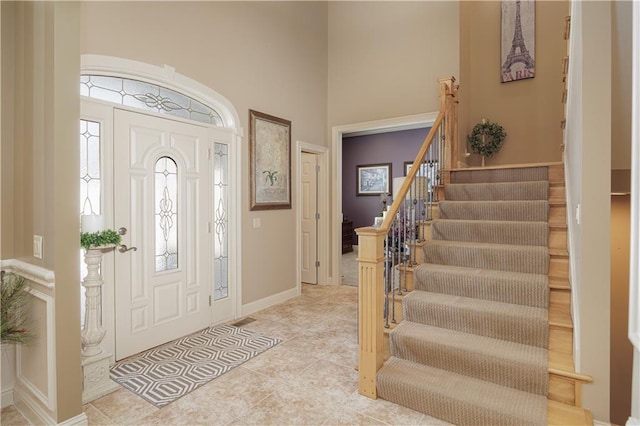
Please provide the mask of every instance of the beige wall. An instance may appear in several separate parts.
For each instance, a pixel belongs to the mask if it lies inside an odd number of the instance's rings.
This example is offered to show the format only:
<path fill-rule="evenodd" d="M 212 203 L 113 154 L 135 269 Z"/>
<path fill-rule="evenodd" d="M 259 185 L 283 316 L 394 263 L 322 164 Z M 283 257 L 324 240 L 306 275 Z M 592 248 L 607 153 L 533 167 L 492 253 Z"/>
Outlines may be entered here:
<path fill-rule="evenodd" d="M 249 212 L 248 131 L 248 110 L 253 109 L 292 121 L 292 144 L 297 140 L 322 145 L 326 145 L 327 35 L 327 4 L 322 2 L 140 2 L 83 2 L 82 7 L 82 25 L 81 52 L 121 57 L 158 65 L 167 64 L 175 67 L 178 72 L 202 83 L 227 97 L 236 108 L 245 132 L 242 149 L 242 303 L 246 304 L 296 287 L 296 268 L 295 209 Z M 262 227 L 254 230 L 252 223 L 253 218 L 261 218 Z M 294 181 L 292 205 L 297 203 Z"/>
<path fill-rule="evenodd" d="M 611 128 L 611 8 L 610 2 L 581 2 L 583 32 L 572 32 L 572 37 L 579 37 L 582 44 L 582 62 L 574 65 L 582 68 L 582 83 L 580 89 L 582 115 L 580 124 L 582 137 L 578 142 L 582 145 L 582 160 L 580 172 L 581 184 L 581 256 L 577 259 L 580 272 L 579 282 L 571 284 L 579 287 L 579 336 L 580 344 L 579 363 L 581 372 L 593 376 L 594 382 L 583 387 L 583 405 L 591 409 L 595 419 L 608 423 L 610 411 L 610 245 L 605 242 L 610 241 L 610 194 Z"/>
<path fill-rule="evenodd" d="M 457 76 L 459 71 L 458 39 L 459 35 L 458 18 L 458 2 L 440 1 L 424 2 L 329 2 L 329 52 L 328 121 L 329 127 L 435 111 L 439 108 L 439 94 L 438 79 L 452 75 Z"/>
<path fill-rule="evenodd" d="M 79 187 L 77 171 L 79 162 L 77 146 L 79 111 L 77 98 L 79 71 L 79 4 L 70 2 L 36 2 L 14 3 L 2 2 L 2 53 L 3 57 L 2 90 L 3 117 L 2 140 L 2 229 L 11 231 L 2 237 L 2 256 L 15 258 L 53 271 L 56 277 L 55 290 L 48 295 L 55 297 L 54 316 L 45 319 L 53 322 L 55 353 L 42 353 L 44 336 L 39 336 L 31 360 L 39 360 L 55 356 L 57 395 L 48 395 L 56 400 L 53 412 L 49 413 L 58 423 L 81 413 L 81 374 L 79 349 L 80 337 L 79 302 L 78 261 L 79 241 L 78 195 Z M 33 234 L 44 236 L 43 260 L 34 258 L 31 253 Z M 41 376 L 48 373 L 44 369 L 40 372 L 30 371 L 37 383 L 42 384 Z"/>
<path fill-rule="evenodd" d="M 632 48 L 632 1 L 615 1 L 611 3 L 612 9 L 612 36 L 611 40 L 612 64 L 612 113 L 611 117 L 612 123 L 612 141 L 611 168 L 615 170 L 620 169 L 628 171 L 631 167 L 631 111 L 632 57 L 630 53 Z"/>
<path fill-rule="evenodd" d="M 629 287 L 630 214 L 630 196 L 611 196 L 611 321 L 610 328 L 611 354 L 610 367 L 611 375 L 610 392 L 611 404 L 610 411 L 611 415 L 610 419 L 613 424 L 624 425 L 631 414 L 631 396 L 633 353 L 633 347 L 628 337 Z"/>
<path fill-rule="evenodd" d="M 501 1 L 462 1 L 460 5 L 460 103 L 459 140 L 463 154 L 467 136 L 474 126 L 484 118 L 503 125 L 508 135 L 500 152 L 486 161 L 487 165 L 511 164 L 537 162 L 561 161 L 562 131 L 559 125 L 563 117 L 561 58 L 567 54 L 566 43 L 563 37 L 565 16 L 569 15 L 569 1 L 536 1 L 536 18 L 535 49 L 536 71 L 535 78 L 506 83 L 500 83 L 501 53 Z M 480 165 L 480 157 L 474 154 L 465 161 L 471 165 Z"/>

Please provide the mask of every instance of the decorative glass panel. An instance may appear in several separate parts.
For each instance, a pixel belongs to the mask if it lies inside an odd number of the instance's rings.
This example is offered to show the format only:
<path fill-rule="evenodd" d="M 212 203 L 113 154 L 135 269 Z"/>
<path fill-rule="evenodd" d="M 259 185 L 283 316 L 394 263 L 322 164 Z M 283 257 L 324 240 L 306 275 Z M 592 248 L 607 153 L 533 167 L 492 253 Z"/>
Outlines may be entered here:
<path fill-rule="evenodd" d="M 155 271 L 158 272 L 177 269 L 178 265 L 178 251 L 177 212 L 178 192 L 177 188 L 178 180 L 177 166 L 174 160 L 168 157 L 162 157 L 156 162 L 155 169 L 155 242 Z"/>
<path fill-rule="evenodd" d="M 205 123 L 220 126 L 224 125 L 222 119 L 218 112 L 196 100 L 178 92 L 154 84 L 136 80 L 115 77 L 92 75 L 82 75 L 80 79 L 80 89 L 81 95 L 158 113 L 166 114 Z"/>
<path fill-rule="evenodd" d="M 228 273 L 228 187 L 229 183 L 228 178 L 228 146 L 220 143 L 214 143 L 213 173 L 214 233 L 214 300 L 219 300 L 228 297 L 228 288 L 229 284 Z"/>
<path fill-rule="evenodd" d="M 87 214 L 101 214 L 101 174 L 100 165 L 101 161 L 100 154 L 100 123 L 81 119 L 79 132 L 80 156 L 80 215 Z M 80 279 L 81 281 L 87 276 L 87 267 L 84 261 L 84 250 L 80 249 Z M 85 291 L 81 285 L 80 290 L 81 295 L 80 299 L 81 305 L 81 327 L 84 323 L 85 305 Z"/>
<path fill-rule="evenodd" d="M 101 210 L 100 200 L 101 196 L 100 155 L 100 123 L 86 120 L 80 120 L 80 214 L 100 214 Z"/>

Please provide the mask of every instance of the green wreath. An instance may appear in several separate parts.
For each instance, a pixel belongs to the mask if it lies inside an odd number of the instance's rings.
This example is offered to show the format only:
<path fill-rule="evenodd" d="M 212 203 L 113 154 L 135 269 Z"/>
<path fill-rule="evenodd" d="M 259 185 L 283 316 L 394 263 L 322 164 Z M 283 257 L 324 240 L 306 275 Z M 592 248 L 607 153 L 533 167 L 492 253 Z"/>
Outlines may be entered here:
<path fill-rule="evenodd" d="M 502 126 L 496 123 L 487 121 L 483 123 L 482 122 L 475 125 L 471 133 L 466 137 L 473 153 L 481 155 L 489 158 L 499 151 L 507 134 Z"/>

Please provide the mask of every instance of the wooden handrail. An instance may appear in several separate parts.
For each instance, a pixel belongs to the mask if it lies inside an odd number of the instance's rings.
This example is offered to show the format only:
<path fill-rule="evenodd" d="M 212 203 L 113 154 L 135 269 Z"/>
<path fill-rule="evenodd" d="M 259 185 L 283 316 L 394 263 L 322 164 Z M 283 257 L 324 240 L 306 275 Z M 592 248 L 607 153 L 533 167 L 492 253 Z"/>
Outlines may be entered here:
<path fill-rule="evenodd" d="M 455 104 L 457 103 L 457 88 L 454 77 L 439 80 L 441 97 L 440 110 L 414 161 L 410 170 L 379 228 L 371 227 L 357 228 L 356 232 L 359 238 L 358 247 L 358 259 L 359 268 L 358 281 L 359 291 L 358 295 L 359 303 L 358 317 L 359 321 L 359 353 L 359 394 L 375 399 L 377 395 L 376 380 L 377 371 L 382 367 L 384 354 L 384 332 L 383 309 L 385 301 L 385 289 L 384 279 L 385 261 L 384 242 L 394 219 L 418 173 L 432 143 L 437 135 L 444 134 L 444 158 L 440 158 L 439 172 L 457 167 L 457 112 Z"/>
<path fill-rule="evenodd" d="M 386 232 L 390 229 L 391 224 L 393 220 L 408 192 L 411 185 L 415 179 L 415 177 L 420 170 L 420 166 L 424 157 L 428 151 L 439 128 L 444 118 L 445 113 L 442 109 L 436 118 L 417 155 L 410 170 L 407 175 L 397 195 L 393 201 L 380 227 L 380 229 Z"/>

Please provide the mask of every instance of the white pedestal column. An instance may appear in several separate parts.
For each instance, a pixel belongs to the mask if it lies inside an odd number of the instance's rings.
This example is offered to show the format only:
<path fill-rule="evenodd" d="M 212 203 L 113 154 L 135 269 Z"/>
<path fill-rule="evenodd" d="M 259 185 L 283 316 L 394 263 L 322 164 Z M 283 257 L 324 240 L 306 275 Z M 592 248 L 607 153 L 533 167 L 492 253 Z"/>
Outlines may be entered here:
<path fill-rule="evenodd" d="M 111 355 L 103 350 L 101 343 L 104 338 L 106 331 L 102 325 L 101 297 L 103 281 L 100 270 L 103 253 L 111 250 L 116 246 L 110 245 L 86 250 L 85 256 L 88 272 L 82 284 L 85 289 L 85 319 L 83 329 L 81 333 L 83 380 L 83 405 L 117 389 L 119 385 L 110 379 L 109 374 Z"/>

